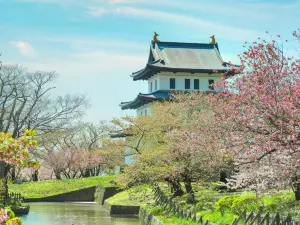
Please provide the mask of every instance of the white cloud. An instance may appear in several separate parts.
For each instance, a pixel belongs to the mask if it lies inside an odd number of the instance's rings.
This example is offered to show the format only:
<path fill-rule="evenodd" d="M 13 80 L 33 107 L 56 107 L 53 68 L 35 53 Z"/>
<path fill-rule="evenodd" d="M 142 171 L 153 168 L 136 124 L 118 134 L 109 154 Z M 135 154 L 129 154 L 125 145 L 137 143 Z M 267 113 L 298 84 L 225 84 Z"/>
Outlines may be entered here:
<path fill-rule="evenodd" d="M 34 49 L 30 43 L 23 41 L 11 41 L 10 44 L 16 48 L 17 48 L 21 55 L 28 57 L 29 57 L 37 55 L 36 51 Z"/>
<path fill-rule="evenodd" d="M 71 36 L 65 35 L 67 36 L 60 35 L 60 36 L 53 34 L 42 34 L 38 33 L 33 37 L 30 38 L 35 42 L 42 42 L 47 45 L 58 44 L 62 44 L 69 47 L 74 50 L 79 52 L 80 51 L 86 51 L 98 49 L 105 50 L 114 50 L 130 52 L 134 49 L 135 52 L 147 52 L 149 49 L 149 42 L 142 41 L 128 40 L 121 39 L 115 38 L 109 38 L 101 36 L 85 36 L 83 35 Z"/>
<path fill-rule="evenodd" d="M 85 120 L 97 122 L 95 121 L 106 119 L 111 119 L 117 117 L 125 116 L 126 112 L 122 111 L 119 106 L 120 102 L 134 99 L 137 93 L 147 91 L 147 82 L 133 82 L 130 76 L 131 73 L 141 69 L 146 65 L 147 59 L 147 54 L 131 53 L 127 54 L 113 51 L 98 51 L 79 52 L 71 53 L 63 50 L 58 54 L 54 55 L 52 51 L 48 49 L 48 53 L 46 57 L 40 57 L 36 59 L 12 59 L 4 61 L 7 64 L 13 64 L 17 63 L 22 64 L 30 71 L 40 70 L 45 71 L 55 71 L 60 75 L 55 85 L 57 87 L 53 92 L 54 96 L 69 93 L 86 93 L 91 99 L 92 106 L 88 111 Z"/>
<path fill-rule="evenodd" d="M 87 12 L 88 14 L 94 17 L 98 17 L 102 16 L 105 12 L 105 9 L 102 7 L 88 7 Z"/>
<path fill-rule="evenodd" d="M 128 16 L 133 16 L 140 17 L 161 22 L 166 22 L 170 23 L 181 24 L 199 29 L 201 32 L 205 31 L 209 31 L 210 33 L 214 33 L 225 38 L 233 40 L 240 40 L 245 41 L 249 39 L 254 39 L 261 35 L 261 33 L 257 31 L 248 29 L 244 29 L 222 24 L 213 22 L 199 18 L 194 17 L 176 13 L 171 13 L 162 11 L 129 7 L 120 7 L 115 10 L 116 13 Z"/>

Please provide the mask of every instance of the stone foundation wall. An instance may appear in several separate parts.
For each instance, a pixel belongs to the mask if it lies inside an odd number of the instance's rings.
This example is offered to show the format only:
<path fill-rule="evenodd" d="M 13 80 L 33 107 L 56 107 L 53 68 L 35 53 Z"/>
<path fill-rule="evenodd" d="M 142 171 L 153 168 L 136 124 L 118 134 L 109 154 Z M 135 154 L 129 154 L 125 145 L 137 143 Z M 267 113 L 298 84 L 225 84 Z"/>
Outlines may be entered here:
<path fill-rule="evenodd" d="M 105 201 L 104 206 L 104 208 L 110 213 L 108 214 L 115 215 L 138 215 L 139 213 L 140 207 L 138 206 L 129 206 L 117 205 L 113 205 Z"/>
<path fill-rule="evenodd" d="M 116 187 L 107 187 L 99 186 L 96 188 L 95 195 L 95 202 L 99 203 L 99 204 L 103 205 L 105 200 L 120 192 L 122 190 L 120 190 Z"/>
<path fill-rule="evenodd" d="M 93 187 L 87 188 L 86 188 L 70 192 L 57 195 L 40 198 L 29 198 L 25 199 L 25 202 L 93 202 L 94 200 L 94 196 L 96 188 L 96 186 Z"/>

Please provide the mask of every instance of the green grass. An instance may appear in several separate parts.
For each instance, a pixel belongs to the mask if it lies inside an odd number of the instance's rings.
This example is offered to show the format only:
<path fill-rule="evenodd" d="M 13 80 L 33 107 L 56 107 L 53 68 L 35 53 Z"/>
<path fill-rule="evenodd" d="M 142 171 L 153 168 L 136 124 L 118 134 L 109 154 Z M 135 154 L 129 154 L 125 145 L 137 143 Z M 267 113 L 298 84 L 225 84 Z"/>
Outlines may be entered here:
<path fill-rule="evenodd" d="M 213 184 L 198 185 L 194 183 L 195 194 L 198 201 L 194 204 L 186 204 L 187 195 L 182 195 L 184 196 L 174 198 L 173 200 L 184 209 L 190 211 L 197 211 L 197 220 L 202 216 L 203 220 L 207 221 L 220 225 L 231 224 L 234 219 L 238 218 L 239 212 L 234 211 L 238 209 L 239 211 L 244 210 L 244 206 L 249 210 L 256 212 L 262 203 L 264 213 L 267 212 L 273 213 L 280 212 L 280 214 L 288 214 L 292 216 L 300 216 L 300 202 L 295 201 L 293 193 L 289 190 L 279 191 L 275 193 L 261 196 L 254 203 L 246 202 L 240 205 L 239 208 L 234 207 L 234 202 L 227 206 L 224 210 L 222 215 L 217 206 L 217 202 L 224 196 L 231 196 L 241 201 L 246 201 L 248 196 L 255 199 L 255 193 L 250 191 L 230 192 L 220 192 L 215 189 Z M 140 185 L 142 186 L 137 186 L 117 194 L 107 200 L 110 204 L 121 205 L 136 205 L 144 207 L 149 212 L 167 225 L 195 225 L 192 221 L 179 218 L 167 209 L 153 204 L 153 193 L 150 185 Z M 166 184 L 162 183 L 159 185 L 167 195 L 171 196 L 170 189 Z"/>
<path fill-rule="evenodd" d="M 199 223 L 195 223 L 189 220 L 184 220 L 177 217 L 173 215 L 166 215 L 162 216 L 158 216 L 156 217 L 166 225 L 199 225 Z"/>
<path fill-rule="evenodd" d="M 145 209 L 152 215 L 153 215 L 156 217 L 166 225 L 196 225 L 199 223 L 195 223 L 190 220 L 187 220 L 179 218 L 175 215 L 166 209 L 161 206 L 157 205 L 156 206 L 152 205 L 148 205 Z"/>
<path fill-rule="evenodd" d="M 98 177 L 82 178 L 77 179 L 59 180 L 49 180 L 34 182 L 28 182 L 21 184 L 8 184 L 9 192 L 20 193 L 23 197 L 28 198 L 38 198 L 55 195 L 64 193 L 77 190 L 82 188 L 93 187 L 91 186 L 102 185 L 106 187 L 115 186 L 111 183 L 117 176 L 96 176 Z"/>
<path fill-rule="evenodd" d="M 197 201 L 195 204 L 186 204 L 187 196 L 186 194 L 180 197 L 173 198 L 173 200 L 184 209 L 193 211 L 194 209 L 197 213 L 197 219 L 202 215 L 203 220 L 207 220 L 216 224 L 224 225 L 227 224 L 231 224 L 234 219 L 238 217 L 240 213 L 246 208 L 248 212 L 253 211 L 257 213 L 259 206 L 262 206 L 263 213 L 268 213 L 274 214 L 278 212 L 282 215 L 300 216 L 300 201 L 295 201 L 293 192 L 290 190 L 283 190 L 279 191 L 273 190 L 269 193 L 255 198 L 255 192 L 251 191 L 228 192 L 224 191 L 217 191 L 215 183 L 209 183 L 201 184 L 193 183 L 193 187 Z M 218 210 L 217 203 L 221 198 L 227 196 L 235 196 L 239 200 L 235 204 L 230 204 L 223 214 Z M 167 184 L 161 182 L 160 186 L 166 195 L 167 194 L 170 198 L 171 194 L 170 189 Z M 247 202 L 247 198 L 252 196 L 255 200 L 253 203 Z M 182 185 L 183 191 L 185 187 Z"/>
<path fill-rule="evenodd" d="M 110 198 L 106 200 L 109 204 L 118 205 L 137 206 L 143 206 L 148 204 L 152 204 L 154 196 L 152 192 L 151 186 L 147 185 L 142 185 L 140 186 L 136 186 L 130 189 L 118 193 Z"/>
<path fill-rule="evenodd" d="M 179 218 L 174 215 L 169 213 L 166 209 L 160 206 L 154 206 L 154 194 L 150 185 L 139 185 L 141 186 L 136 186 L 129 189 L 121 192 L 117 194 L 106 200 L 109 204 L 118 205 L 135 206 L 139 206 L 143 207 L 149 212 L 160 220 L 166 225 L 195 225 L 197 224 L 189 220 L 184 220 Z"/>
<path fill-rule="evenodd" d="M 237 218 L 239 217 L 229 213 L 225 213 L 223 216 L 220 211 L 214 210 L 206 210 L 208 211 L 203 211 L 199 214 L 204 217 L 203 218 L 204 221 L 209 221 L 216 224 L 221 225 L 232 224 L 232 223 L 236 217 Z"/>

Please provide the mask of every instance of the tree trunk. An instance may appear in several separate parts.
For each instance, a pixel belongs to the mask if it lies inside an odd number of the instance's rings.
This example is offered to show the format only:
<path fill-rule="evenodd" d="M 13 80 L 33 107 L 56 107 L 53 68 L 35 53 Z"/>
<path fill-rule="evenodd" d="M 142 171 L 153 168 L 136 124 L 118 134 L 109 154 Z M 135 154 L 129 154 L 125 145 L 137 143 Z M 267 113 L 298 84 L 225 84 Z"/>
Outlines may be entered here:
<path fill-rule="evenodd" d="M 220 182 L 225 183 L 227 183 L 227 176 L 226 171 L 222 170 L 220 172 L 220 180 L 219 178 Z"/>
<path fill-rule="evenodd" d="M 58 171 L 54 171 L 55 176 L 57 180 L 61 180 L 61 173 Z"/>
<path fill-rule="evenodd" d="M 227 179 L 227 174 L 225 170 L 221 170 L 219 174 L 219 181 L 222 183 L 226 184 L 228 182 Z M 227 189 L 227 186 L 225 185 L 221 185 L 219 188 L 219 190 L 222 190 Z"/>
<path fill-rule="evenodd" d="M 16 169 L 14 165 L 12 165 L 11 168 L 11 178 L 12 182 L 16 181 Z"/>
<path fill-rule="evenodd" d="M 6 205 L 6 201 L 5 203 L 6 198 L 8 195 L 8 189 L 7 180 L 8 174 L 10 167 L 7 163 L 4 168 L 4 174 L 1 175 L 5 175 L 4 176 L 0 178 L 0 198 L 4 199 L 3 204 Z"/>
<path fill-rule="evenodd" d="M 300 176 L 296 174 L 294 174 L 294 177 L 293 175 L 291 181 L 292 185 L 292 189 L 294 193 L 295 197 L 295 200 L 298 201 L 300 200 Z"/>
<path fill-rule="evenodd" d="M 182 196 L 184 193 L 178 180 L 174 180 L 167 178 L 164 180 L 169 183 L 171 186 L 171 190 L 173 193 L 172 197 L 170 198 L 172 199 L 178 196 Z"/>
<path fill-rule="evenodd" d="M 300 184 L 298 184 L 294 186 L 294 191 L 295 199 L 296 201 L 300 201 Z"/>
<path fill-rule="evenodd" d="M 35 182 L 39 181 L 38 180 L 38 170 L 34 170 L 33 174 L 32 175 L 32 180 Z"/>
<path fill-rule="evenodd" d="M 83 177 L 85 178 L 90 177 L 90 170 L 88 169 L 87 168 L 84 172 Z"/>
<path fill-rule="evenodd" d="M 186 178 L 184 181 L 185 188 L 188 195 L 187 203 L 190 204 L 194 203 L 195 201 L 195 197 L 193 189 L 191 182 L 191 179 L 190 178 Z"/>

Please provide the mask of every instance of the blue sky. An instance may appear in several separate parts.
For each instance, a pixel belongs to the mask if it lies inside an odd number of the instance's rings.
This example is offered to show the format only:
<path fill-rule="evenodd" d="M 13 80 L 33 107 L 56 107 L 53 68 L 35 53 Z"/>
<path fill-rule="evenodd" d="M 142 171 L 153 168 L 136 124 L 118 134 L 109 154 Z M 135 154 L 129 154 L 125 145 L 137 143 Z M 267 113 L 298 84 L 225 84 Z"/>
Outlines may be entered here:
<path fill-rule="evenodd" d="M 119 105 L 120 101 L 128 101 L 134 99 L 139 92 L 147 92 L 147 81 L 134 82 L 130 76 L 131 73 L 143 68 L 148 58 L 149 46 L 154 31 L 160 34 L 160 40 L 167 41 L 198 42 L 206 43 L 210 41 L 209 37 L 214 33 L 224 60 L 238 63 L 237 54 L 243 51 L 242 45 L 246 41 L 254 41 L 258 37 L 266 37 L 266 29 L 273 35 L 280 34 L 284 37 L 289 37 L 290 32 L 300 26 L 300 1 L 296 0 L 203 0 L 0 0 L 0 50 L 2 54 L 1 59 L 4 64 L 20 63 L 30 70 L 56 71 L 60 75 L 55 90 L 56 95 L 71 93 L 85 93 L 90 97 L 92 106 L 87 113 L 86 120 L 95 121 L 128 115 L 135 115 L 135 111 L 121 111 Z"/>

